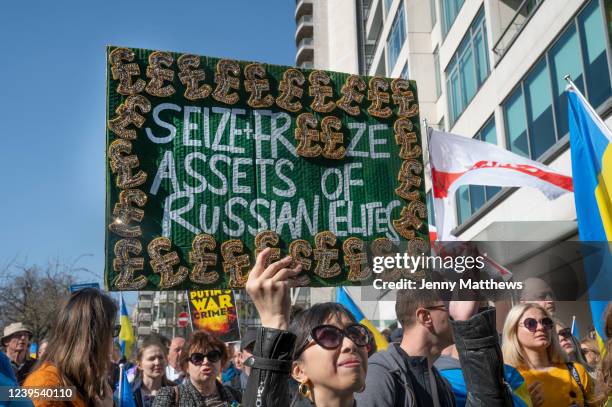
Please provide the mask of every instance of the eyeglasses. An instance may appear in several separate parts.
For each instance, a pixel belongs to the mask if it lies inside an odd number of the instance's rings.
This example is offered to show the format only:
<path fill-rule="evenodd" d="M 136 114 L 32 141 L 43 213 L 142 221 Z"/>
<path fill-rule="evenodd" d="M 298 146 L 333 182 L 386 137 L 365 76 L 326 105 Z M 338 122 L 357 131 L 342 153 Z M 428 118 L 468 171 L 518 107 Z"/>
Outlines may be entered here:
<path fill-rule="evenodd" d="M 430 306 L 428 307 L 424 307 L 424 309 L 431 310 L 439 310 L 447 312 L 448 310 L 446 306 L 441 304 L 441 305 Z"/>
<path fill-rule="evenodd" d="M 303 353 L 310 343 L 314 342 L 325 349 L 330 350 L 336 349 L 341 345 L 344 338 L 347 337 L 356 345 L 360 347 L 368 345 L 371 341 L 369 330 L 364 326 L 360 324 L 352 324 L 343 329 L 337 327 L 332 325 L 321 325 L 314 327 L 311 331 L 309 336 L 305 342 L 294 354 L 294 358 L 296 358 Z"/>
<path fill-rule="evenodd" d="M 554 324 L 554 323 L 551 318 L 545 317 L 539 321 L 533 318 L 526 318 L 523 322 L 523 326 L 531 332 L 533 333 L 536 332 L 539 323 L 544 329 L 544 330 L 549 331 L 553 328 Z"/>
<path fill-rule="evenodd" d="M 115 324 L 114 326 L 113 333 L 113 337 L 115 337 L 115 338 L 119 336 L 121 329 L 121 325 L 119 324 Z"/>
<path fill-rule="evenodd" d="M 205 357 L 211 363 L 215 363 L 219 361 L 222 355 L 221 351 L 214 349 L 216 350 L 212 350 L 205 354 L 200 352 L 192 353 L 189 357 L 189 361 L 196 366 L 201 366 L 204 361 Z"/>
<path fill-rule="evenodd" d="M 569 328 L 566 328 L 562 329 L 557 332 L 558 336 L 564 338 L 564 339 L 568 339 L 572 337 L 571 331 Z"/>

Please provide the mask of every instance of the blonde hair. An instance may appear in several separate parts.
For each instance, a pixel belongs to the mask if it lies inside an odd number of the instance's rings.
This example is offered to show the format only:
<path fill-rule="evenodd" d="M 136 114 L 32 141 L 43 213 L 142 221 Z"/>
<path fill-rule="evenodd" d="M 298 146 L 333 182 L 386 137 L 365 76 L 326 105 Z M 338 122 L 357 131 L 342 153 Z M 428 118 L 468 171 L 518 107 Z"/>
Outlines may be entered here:
<path fill-rule="evenodd" d="M 534 308 L 540 310 L 547 317 L 552 319 L 549 313 L 541 306 L 535 303 L 523 303 L 515 306 L 511 309 L 505 321 L 503 331 L 503 341 L 502 348 L 504 363 L 512 366 L 516 368 L 521 367 L 531 368 L 533 367 L 525 353 L 522 345 L 518 339 L 518 329 L 520 321 L 526 311 Z M 567 363 L 568 359 L 566 354 L 561 347 L 556 334 L 550 331 L 550 344 L 546 350 L 550 364 Z"/>

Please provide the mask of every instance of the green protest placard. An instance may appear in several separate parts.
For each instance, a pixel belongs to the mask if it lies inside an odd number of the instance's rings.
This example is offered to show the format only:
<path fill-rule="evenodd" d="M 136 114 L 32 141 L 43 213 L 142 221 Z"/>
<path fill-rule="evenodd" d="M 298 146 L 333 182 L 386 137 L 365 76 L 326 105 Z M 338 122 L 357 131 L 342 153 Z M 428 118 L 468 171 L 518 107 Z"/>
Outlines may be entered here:
<path fill-rule="evenodd" d="M 109 290 L 175 290 L 243 287 L 258 252 L 272 246 L 275 260 L 288 253 L 304 266 L 297 284 L 307 286 L 360 285 L 372 278 L 367 256 L 391 252 L 393 243 L 405 242 L 409 249 L 424 250 L 428 244 L 422 153 L 415 81 L 381 78 L 149 50 L 107 47 L 107 126 L 106 285 Z"/>

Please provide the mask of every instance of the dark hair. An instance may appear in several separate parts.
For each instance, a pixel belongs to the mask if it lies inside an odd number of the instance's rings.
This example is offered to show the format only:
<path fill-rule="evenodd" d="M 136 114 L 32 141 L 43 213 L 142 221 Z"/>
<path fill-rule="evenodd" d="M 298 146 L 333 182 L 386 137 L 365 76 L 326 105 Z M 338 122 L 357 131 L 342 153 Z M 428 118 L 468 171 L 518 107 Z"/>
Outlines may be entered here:
<path fill-rule="evenodd" d="M 395 307 L 397 320 L 401 323 L 403 329 L 412 325 L 416 322 L 416 312 L 418 308 L 434 306 L 438 302 L 442 301 L 442 298 L 438 292 L 434 290 L 399 290 L 397 294 Z"/>
<path fill-rule="evenodd" d="M 59 311 L 56 322 L 50 337 L 47 350 L 38 363 L 39 367 L 48 362 L 58 369 L 61 382 L 63 386 L 74 386 L 87 405 L 92 405 L 96 397 L 101 396 L 103 383 L 100 378 L 107 374 L 111 367 L 110 355 L 112 347 L 112 335 L 118 308 L 117 304 L 111 297 L 97 289 L 87 288 L 73 293 Z"/>
<path fill-rule="evenodd" d="M 194 351 L 199 351 L 203 353 L 206 353 L 212 350 L 217 350 L 221 352 L 221 367 L 225 366 L 228 359 L 228 352 L 225 343 L 211 333 L 203 330 L 193 333 L 189 340 L 185 342 L 179 360 L 179 365 L 184 372 L 188 372 L 187 367 L 191 353 Z"/>
<path fill-rule="evenodd" d="M 353 323 L 357 322 L 351 312 L 341 304 L 330 302 L 316 304 L 296 314 L 290 324 L 289 331 L 297 336 L 293 353 L 294 355 L 303 347 L 309 336 L 311 330 L 315 327 L 326 323 L 331 318 L 336 318 L 338 319 L 347 318 Z"/>

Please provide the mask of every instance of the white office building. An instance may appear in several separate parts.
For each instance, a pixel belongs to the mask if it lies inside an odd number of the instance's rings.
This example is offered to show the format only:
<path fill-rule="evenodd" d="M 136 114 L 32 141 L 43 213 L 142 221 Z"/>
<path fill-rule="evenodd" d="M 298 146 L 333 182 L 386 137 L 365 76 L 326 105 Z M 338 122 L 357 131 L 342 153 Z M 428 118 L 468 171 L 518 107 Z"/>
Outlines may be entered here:
<path fill-rule="evenodd" d="M 381 76 L 409 78 L 417 82 L 421 118 L 433 127 L 496 144 L 516 153 L 542 162 L 566 174 L 571 174 L 565 74 L 569 74 L 607 124 L 612 127 L 611 53 L 604 0 L 296 0 L 296 66 Z M 514 272 L 533 267 L 538 253 L 546 250 L 546 243 L 578 239 L 574 198 L 572 193 L 550 202 L 538 191 L 526 189 L 468 186 L 458 190 L 455 207 L 458 221 L 453 233 L 463 240 L 516 241 L 535 241 L 533 252 L 512 263 Z M 559 304 L 559 315 L 567 323 L 573 314 L 580 320 L 588 320 L 590 316 L 587 303 Z M 383 327 L 392 311 L 373 312 L 370 316 Z"/>

